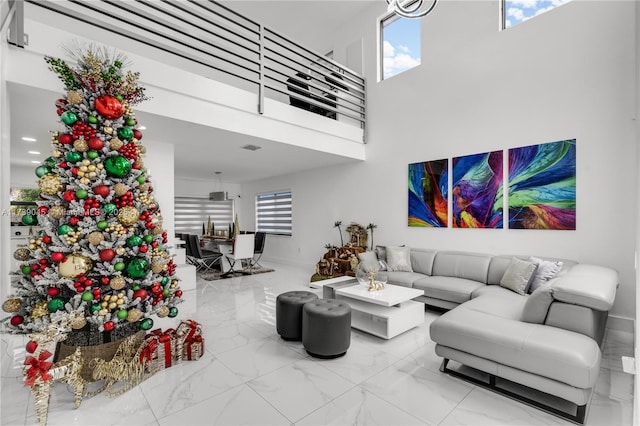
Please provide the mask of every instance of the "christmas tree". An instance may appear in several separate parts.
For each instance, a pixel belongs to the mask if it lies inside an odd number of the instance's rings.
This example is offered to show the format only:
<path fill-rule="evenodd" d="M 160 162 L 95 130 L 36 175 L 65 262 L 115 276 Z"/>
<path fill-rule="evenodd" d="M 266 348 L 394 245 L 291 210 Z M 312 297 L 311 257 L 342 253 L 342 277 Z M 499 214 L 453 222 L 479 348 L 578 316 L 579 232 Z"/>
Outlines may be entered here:
<path fill-rule="evenodd" d="M 125 57 L 94 46 L 74 54 L 76 67 L 59 58 L 44 57 L 50 68 L 64 82 L 66 97 L 55 102 L 63 129 L 52 133 L 52 155 L 35 169 L 40 195 L 37 211 L 25 214 L 22 218 L 24 225 L 40 225 L 42 232 L 28 247 L 17 249 L 13 256 L 21 261 L 19 281 L 14 283 L 14 293 L 3 304 L 3 310 L 12 314 L 3 321 L 9 332 L 26 333 L 44 330 L 53 317 L 74 314 L 71 325 L 80 344 L 98 344 L 154 327 L 152 317 L 177 316 L 181 294 L 173 260 L 166 249 L 167 233 L 163 230 L 160 209 L 152 194 L 153 190 L 141 157 L 145 150 L 132 106 L 147 99 L 144 88 L 139 84 L 139 73 L 125 71 Z"/>

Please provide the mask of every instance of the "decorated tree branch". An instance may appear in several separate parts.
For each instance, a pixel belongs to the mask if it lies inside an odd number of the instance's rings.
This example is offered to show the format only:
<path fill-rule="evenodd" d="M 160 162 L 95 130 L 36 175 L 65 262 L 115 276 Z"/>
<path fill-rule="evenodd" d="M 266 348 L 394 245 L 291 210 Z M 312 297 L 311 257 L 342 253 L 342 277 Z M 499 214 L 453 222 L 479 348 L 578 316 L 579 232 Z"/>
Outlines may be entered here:
<path fill-rule="evenodd" d="M 160 208 L 153 196 L 153 188 L 142 159 L 145 149 L 132 106 L 147 99 L 137 73 L 125 70 L 125 58 L 102 48 L 91 47 L 76 53 L 74 66 L 59 58 L 45 57 L 51 71 L 55 72 L 64 84 L 67 95 L 55 103 L 62 128 L 52 133 L 52 153 L 36 170 L 40 195 L 36 214 L 25 214 L 21 220 L 28 225 L 40 225 L 42 232 L 31 247 L 17 249 L 13 256 L 22 262 L 20 268 L 22 276 L 14 286 L 14 293 L 3 303 L 3 309 L 11 314 L 4 322 L 5 329 L 19 334 L 45 330 L 53 313 L 74 314 L 68 341 L 84 339 L 87 345 L 99 344 L 153 328 L 153 317 L 176 317 L 182 293 L 173 260 L 166 249 L 167 233 L 163 228 Z"/>

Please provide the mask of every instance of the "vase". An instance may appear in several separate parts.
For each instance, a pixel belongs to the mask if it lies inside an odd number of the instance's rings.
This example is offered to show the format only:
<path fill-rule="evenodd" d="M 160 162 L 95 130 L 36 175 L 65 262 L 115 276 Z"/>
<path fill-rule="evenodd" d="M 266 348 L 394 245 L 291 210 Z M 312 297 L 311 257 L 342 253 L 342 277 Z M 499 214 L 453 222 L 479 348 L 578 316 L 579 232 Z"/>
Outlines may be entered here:
<path fill-rule="evenodd" d="M 371 291 L 375 291 L 383 289 L 388 280 L 388 276 L 385 263 L 381 261 L 377 262 L 370 261 L 368 262 L 361 262 L 356 269 L 356 278 L 360 284 L 366 286 Z"/>

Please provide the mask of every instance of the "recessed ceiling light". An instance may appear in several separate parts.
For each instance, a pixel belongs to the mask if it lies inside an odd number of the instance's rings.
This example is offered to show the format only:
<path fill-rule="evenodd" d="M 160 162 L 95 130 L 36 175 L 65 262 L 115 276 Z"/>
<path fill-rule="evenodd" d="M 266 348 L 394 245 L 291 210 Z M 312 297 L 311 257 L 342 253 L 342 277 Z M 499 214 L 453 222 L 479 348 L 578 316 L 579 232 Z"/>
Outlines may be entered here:
<path fill-rule="evenodd" d="M 23 141 L 32 142 L 36 142 L 37 140 L 37 139 L 30 137 L 23 137 L 21 138 Z"/>
<path fill-rule="evenodd" d="M 141 130 L 145 130 L 147 129 L 146 126 L 142 125 L 144 126 L 139 126 L 138 129 Z"/>
<path fill-rule="evenodd" d="M 41 164 L 41 161 L 33 160 L 32 159 L 31 163 L 36 164 Z"/>
<path fill-rule="evenodd" d="M 261 149 L 261 147 L 256 145 L 249 144 L 244 146 L 241 148 L 248 150 L 255 151 Z"/>
<path fill-rule="evenodd" d="M 41 153 L 37 151 L 28 151 L 29 154 L 38 155 L 42 154 Z"/>

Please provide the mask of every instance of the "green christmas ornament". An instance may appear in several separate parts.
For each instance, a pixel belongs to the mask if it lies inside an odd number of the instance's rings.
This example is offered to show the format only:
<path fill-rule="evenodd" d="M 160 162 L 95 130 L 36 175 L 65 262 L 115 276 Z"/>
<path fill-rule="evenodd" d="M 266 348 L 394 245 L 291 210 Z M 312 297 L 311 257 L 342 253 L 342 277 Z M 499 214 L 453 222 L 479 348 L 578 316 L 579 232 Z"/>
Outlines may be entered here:
<path fill-rule="evenodd" d="M 65 300 L 60 297 L 53 297 L 47 304 L 47 308 L 49 312 L 53 313 L 64 309 L 65 304 Z"/>
<path fill-rule="evenodd" d="M 170 293 L 169 289 L 164 289 L 163 292 L 164 297 L 168 297 L 170 294 Z"/>
<path fill-rule="evenodd" d="M 169 312 L 168 316 L 172 318 L 176 317 L 178 314 L 178 308 L 176 307 L 171 307 L 169 311 Z"/>
<path fill-rule="evenodd" d="M 146 243 L 152 243 L 153 241 L 153 235 L 149 234 L 147 235 L 145 235 L 144 239 Z"/>
<path fill-rule="evenodd" d="M 73 125 L 77 120 L 78 122 L 78 117 L 74 112 L 70 111 L 66 111 L 61 115 L 61 119 L 65 125 Z"/>
<path fill-rule="evenodd" d="M 25 265 L 21 267 L 21 272 L 26 275 L 29 275 L 31 273 L 31 269 L 30 265 Z"/>
<path fill-rule="evenodd" d="M 118 137 L 123 140 L 129 140 L 133 138 L 133 130 L 129 127 L 124 127 L 118 128 L 117 133 Z"/>
<path fill-rule="evenodd" d="M 91 124 L 97 124 L 98 122 L 98 118 L 92 115 L 91 115 L 87 117 L 87 121 Z"/>
<path fill-rule="evenodd" d="M 126 126 L 130 126 L 131 127 L 135 125 L 136 123 L 134 119 L 129 117 L 125 121 Z"/>
<path fill-rule="evenodd" d="M 82 154 L 76 151 L 69 151 L 66 155 L 65 157 L 67 161 L 72 163 L 76 163 L 82 160 Z"/>
<path fill-rule="evenodd" d="M 87 152 L 87 158 L 91 159 L 91 160 L 95 159 L 99 157 L 99 153 L 98 152 L 94 150 L 91 150 Z"/>
<path fill-rule="evenodd" d="M 40 178 L 47 174 L 51 172 L 51 167 L 43 164 L 43 165 L 38 166 L 35 170 L 35 172 L 36 176 Z"/>
<path fill-rule="evenodd" d="M 96 303 L 97 304 L 92 304 L 90 309 L 92 313 L 95 313 L 101 310 L 101 305 Z"/>
<path fill-rule="evenodd" d="M 112 177 L 116 177 L 121 178 L 126 176 L 130 173 L 131 169 L 131 164 L 128 159 L 119 155 L 108 157 L 104 162 L 104 167 L 108 175 Z"/>
<path fill-rule="evenodd" d="M 128 247 L 135 247 L 139 246 L 143 243 L 143 239 L 139 236 L 135 235 L 132 235 L 132 236 L 128 238 L 126 242 Z"/>
<path fill-rule="evenodd" d="M 139 175 L 136 179 L 139 184 L 144 184 L 146 180 L 145 176 L 143 175 Z"/>
<path fill-rule="evenodd" d="M 58 235 L 65 235 L 74 230 L 75 229 L 71 226 L 67 224 L 63 224 L 58 227 Z"/>
<path fill-rule="evenodd" d="M 99 221 L 96 225 L 99 230 L 103 230 L 107 228 L 108 226 L 108 222 L 106 221 Z"/>
<path fill-rule="evenodd" d="M 122 271 L 124 270 L 126 266 L 124 262 L 118 262 L 114 265 L 114 269 L 117 271 Z"/>
<path fill-rule="evenodd" d="M 47 166 L 51 167 L 55 166 L 56 162 L 55 158 L 53 157 L 48 157 L 48 158 L 44 160 L 43 164 Z"/>
<path fill-rule="evenodd" d="M 26 214 L 22 216 L 21 220 L 24 225 L 32 226 L 38 224 L 38 220 L 36 216 L 37 215 L 30 214 Z"/>
<path fill-rule="evenodd" d="M 118 95 L 115 95 L 116 100 L 117 99 L 121 102 L 122 102 L 124 98 L 123 97 L 121 94 L 116 94 Z"/>
<path fill-rule="evenodd" d="M 150 318 L 146 318 L 140 321 L 140 328 L 143 330 L 150 330 L 153 326 L 153 320 Z"/>
<path fill-rule="evenodd" d="M 111 203 L 108 203 L 103 206 L 103 210 L 105 214 L 110 215 L 116 212 L 117 211 L 117 207 L 115 204 Z"/>
<path fill-rule="evenodd" d="M 161 281 L 162 284 L 165 285 L 169 283 L 169 281 L 168 277 L 163 277 Z"/>
<path fill-rule="evenodd" d="M 120 309 L 116 314 L 117 318 L 120 320 L 124 320 L 126 319 L 128 315 L 128 311 L 125 309 Z"/>
<path fill-rule="evenodd" d="M 75 191 L 76 198 L 83 199 L 87 198 L 88 195 L 88 191 L 84 189 L 79 189 Z"/>
<path fill-rule="evenodd" d="M 141 278 L 145 276 L 149 270 L 150 266 L 147 260 L 143 258 L 135 258 L 130 260 L 126 267 L 126 271 L 128 276 L 132 278 Z"/>
<path fill-rule="evenodd" d="M 81 298 L 84 301 L 88 302 L 93 300 L 94 298 L 94 296 L 92 292 L 90 291 L 86 291 L 82 293 Z"/>

